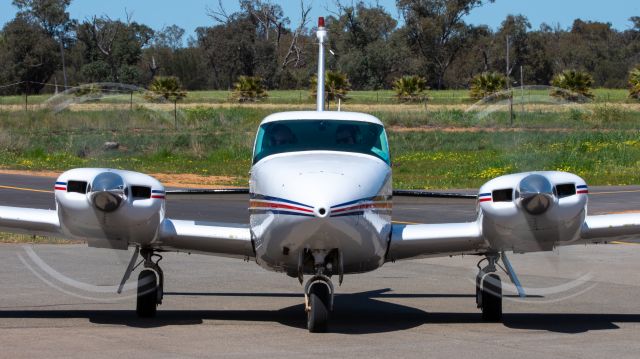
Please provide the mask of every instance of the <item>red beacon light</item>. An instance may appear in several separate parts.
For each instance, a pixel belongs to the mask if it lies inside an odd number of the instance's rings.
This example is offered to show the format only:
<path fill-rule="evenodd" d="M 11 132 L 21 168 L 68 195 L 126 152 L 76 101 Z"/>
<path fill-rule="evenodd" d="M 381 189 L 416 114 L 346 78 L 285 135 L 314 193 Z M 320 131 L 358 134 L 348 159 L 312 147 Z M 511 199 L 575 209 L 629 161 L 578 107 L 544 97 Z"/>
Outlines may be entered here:
<path fill-rule="evenodd" d="M 318 20 L 318 27 L 320 28 L 325 27 L 325 21 L 324 17 L 319 17 Z"/>

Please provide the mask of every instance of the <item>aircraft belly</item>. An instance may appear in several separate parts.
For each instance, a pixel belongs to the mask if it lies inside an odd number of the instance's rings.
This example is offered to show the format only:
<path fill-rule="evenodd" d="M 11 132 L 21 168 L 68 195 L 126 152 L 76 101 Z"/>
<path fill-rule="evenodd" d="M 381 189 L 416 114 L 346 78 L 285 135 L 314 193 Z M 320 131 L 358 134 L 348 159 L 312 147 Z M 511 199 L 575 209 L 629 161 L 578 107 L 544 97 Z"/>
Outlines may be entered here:
<path fill-rule="evenodd" d="M 362 214 L 336 217 L 321 218 L 283 214 L 260 214 L 251 216 L 251 223 L 255 238 L 256 259 L 259 265 L 267 269 L 292 273 L 297 272 L 300 251 L 306 249 L 339 249 L 343 256 L 343 263 L 344 273 L 356 273 L 374 270 L 383 264 L 388 242 L 390 225 L 384 225 L 391 222 L 389 216 L 382 216 L 371 211 L 367 211 Z"/>

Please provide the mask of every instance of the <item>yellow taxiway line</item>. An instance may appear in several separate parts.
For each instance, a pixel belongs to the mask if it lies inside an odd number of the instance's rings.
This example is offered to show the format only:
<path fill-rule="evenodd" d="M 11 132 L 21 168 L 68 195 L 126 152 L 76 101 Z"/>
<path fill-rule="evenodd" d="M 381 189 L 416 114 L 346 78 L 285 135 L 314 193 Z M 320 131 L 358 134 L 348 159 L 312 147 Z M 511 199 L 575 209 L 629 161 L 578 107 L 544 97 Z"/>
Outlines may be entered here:
<path fill-rule="evenodd" d="M 614 191 L 596 192 L 591 192 L 588 194 L 593 195 L 607 194 L 626 193 L 639 193 L 640 191 L 640 190 L 624 190 L 622 191 Z"/>
<path fill-rule="evenodd" d="M 10 186 L 0 185 L 0 189 L 9 189 L 16 190 L 33 192 L 44 193 L 53 193 L 53 191 L 47 190 L 43 190 L 30 188 L 18 187 Z"/>

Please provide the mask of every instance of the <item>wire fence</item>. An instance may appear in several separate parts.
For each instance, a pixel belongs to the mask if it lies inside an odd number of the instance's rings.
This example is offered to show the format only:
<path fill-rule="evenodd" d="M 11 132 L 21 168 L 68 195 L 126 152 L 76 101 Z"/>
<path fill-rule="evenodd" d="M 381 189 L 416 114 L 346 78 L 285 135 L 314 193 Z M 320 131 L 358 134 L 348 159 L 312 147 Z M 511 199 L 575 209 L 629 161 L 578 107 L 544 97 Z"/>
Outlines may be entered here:
<path fill-rule="evenodd" d="M 21 81 L 7 84 L 0 84 L 0 97 L 0 106 L 7 105 L 20 106 L 27 110 L 31 107 L 43 104 L 53 96 L 58 95 L 77 97 L 85 95 L 93 91 L 95 96 L 90 101 L 112 104 L 129 104 L 132 109 L 135 103 L 150 102 L 145 96 L 146 89 L 128 85 L 118 88 L 102 87 L 98 84 L 86 84 L 78 86 L 69 86 L 33 81 Z M 345 98 L 340 101 L 344 104 L 399 104 L 408 103 L 428 105 L 471 105 L 479 101 L 469 96 L 468 90 L 428 90 L 425 96 L 414 98 L 409 101 L 398 97 L 393 90 L 368 90 L 366 91 L 351 91 Z M 315 103 L 315 98 L 309 90 L 271 90 L 266 97 L 251 103 L 311 105 Z M 178 102 L 185 104 L 231 104 L 239 102 L 232 95 L 232 91 L 218 90 L 198 90 L 188 92 L 187 96 Z M 633 102 L 628 97 L 626 89 L 596 89 L 593 101 L 597 103 L 620 102 Z M 548 96 L 547 90 L 513 88 L 513 98 L 519 97 L 522 102 L 537 96 Z M 337 106 L 339 101 L 329 101 L 331 107 Z M 38 94 L 34 93 L 37 88 Z"/>

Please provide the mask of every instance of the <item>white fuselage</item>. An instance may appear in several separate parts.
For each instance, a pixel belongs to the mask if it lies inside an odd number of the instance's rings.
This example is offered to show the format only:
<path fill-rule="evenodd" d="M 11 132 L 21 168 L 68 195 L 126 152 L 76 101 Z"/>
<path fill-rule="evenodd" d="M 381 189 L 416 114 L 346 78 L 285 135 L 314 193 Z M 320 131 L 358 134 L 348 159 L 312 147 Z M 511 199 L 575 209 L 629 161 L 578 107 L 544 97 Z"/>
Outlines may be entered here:
<path fill-rule="evenodd" d="M 374 270 L 384 264 L 391 228 L 391 168 L 387 163 L 375 157 L 356 153 L 325 151 L 304 151 L 273 155 L 258 162 L 252 168 L 250 182 L 251 201 L 250 206 L 250 222 L 253 233 L 257 264 L 268 269 L 295 274 L 299 264 L 300 252 L 304 250 L 339 250 L 342 255 L 344 273 L 354 273 Z"/>

